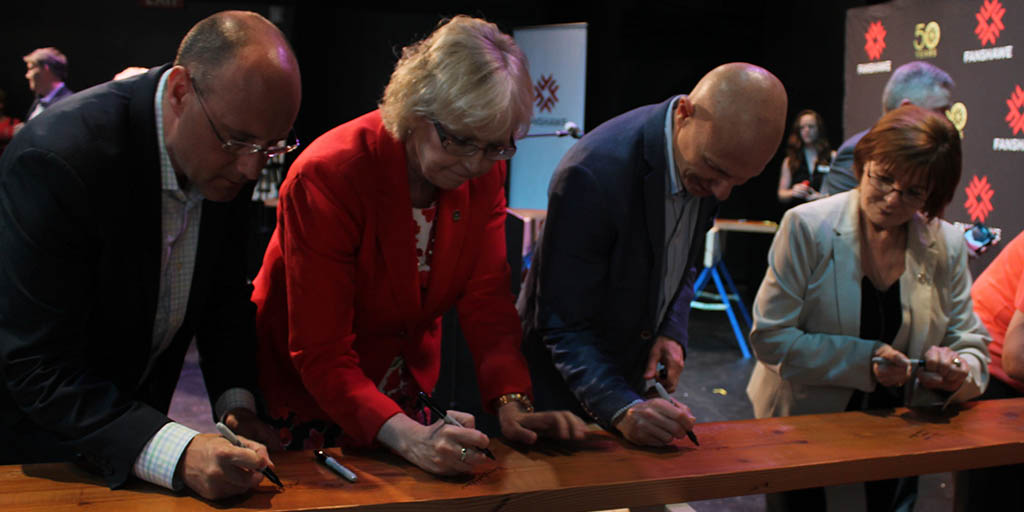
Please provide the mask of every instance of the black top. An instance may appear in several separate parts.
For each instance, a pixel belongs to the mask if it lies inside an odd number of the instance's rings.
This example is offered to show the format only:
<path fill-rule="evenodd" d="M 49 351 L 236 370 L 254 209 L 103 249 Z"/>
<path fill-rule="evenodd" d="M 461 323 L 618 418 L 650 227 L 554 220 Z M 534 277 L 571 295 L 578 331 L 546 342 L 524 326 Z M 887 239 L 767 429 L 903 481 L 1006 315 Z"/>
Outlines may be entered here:
<path fill-rule="evenodd" d="M 861 318 L 859 335 L 862 339 L 877 340 L 891 345 L 902 324 L 902 308 L 900 300 L 900 288 L 898 279 L 888 290 L 879 291 L 866 275 L 862 280 Z"/>
<path fill-rule="evenodd" d="M 791 182 L 791 186 L 804 181 L 808 181 L 810 186 L 817 191 L 821 191 L 823 179 L 826 173 L 816 172 L 816 169 L 812 170 L 807 169 L 805 159 L 804 164 L 793 171 Z M 815 166 L 817 166 L 819 162 L 815 162 Z"/>
<path fill-rule="evenodd" d="M 899 279 L 888 290 L 879 291 L 867 276 L 862 278 L 861 297 L 860 339 L 877 340 L 891 345 L 902 324 L 902 307 L 900 299 Z M 855 391 L 846 410 L 857 410 L 887 408 L 903 406 L 903 388 L 889 388 L 879 385 L 874 392 L 867 394 L 859 390 Z"/>

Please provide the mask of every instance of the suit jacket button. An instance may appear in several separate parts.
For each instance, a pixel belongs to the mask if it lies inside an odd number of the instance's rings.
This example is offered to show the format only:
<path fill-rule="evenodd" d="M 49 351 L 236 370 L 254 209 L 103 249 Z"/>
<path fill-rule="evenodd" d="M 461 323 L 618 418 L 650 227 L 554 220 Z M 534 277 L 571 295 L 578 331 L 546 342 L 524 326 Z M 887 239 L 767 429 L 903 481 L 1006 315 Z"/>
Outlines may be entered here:
<path fill-rule="evenodd" d="M 652 335 L 651 331 L 645 329 L 640 332 L 640 335 L 641 339 L 645 340 L 649 340 L 652 336 Z"/>

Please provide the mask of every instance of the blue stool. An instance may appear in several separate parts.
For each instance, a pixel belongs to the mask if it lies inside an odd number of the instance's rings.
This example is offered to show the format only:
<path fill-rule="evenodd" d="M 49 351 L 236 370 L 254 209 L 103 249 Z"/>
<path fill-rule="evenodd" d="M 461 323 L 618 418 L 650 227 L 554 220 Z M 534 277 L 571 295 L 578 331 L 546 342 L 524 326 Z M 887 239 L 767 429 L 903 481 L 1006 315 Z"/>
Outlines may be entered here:
<path fill-rule="evenodd" d="M 740 312 L 748 333 L 752 325 L 751 317 L 739 294 L 722 258 L 721 239 L 724 231 L 737 231 L 767 233 L 773 233 L 777 228 L 776 223 L 764 221 L 743 221 L 719 219 L 707 233 L 705 243 L 704 266 L 694 285 L 694 299 L 691 303 L 691 308 L 706 310 L 725 311 L 727 315 L 743 358 L 750 358 L 751 354 L 747 340 L 740 328 L 735 309 Z M 711 304 L 697 300 L 709 281 L 713 281 L 717 291 L 716 302 Z"/>

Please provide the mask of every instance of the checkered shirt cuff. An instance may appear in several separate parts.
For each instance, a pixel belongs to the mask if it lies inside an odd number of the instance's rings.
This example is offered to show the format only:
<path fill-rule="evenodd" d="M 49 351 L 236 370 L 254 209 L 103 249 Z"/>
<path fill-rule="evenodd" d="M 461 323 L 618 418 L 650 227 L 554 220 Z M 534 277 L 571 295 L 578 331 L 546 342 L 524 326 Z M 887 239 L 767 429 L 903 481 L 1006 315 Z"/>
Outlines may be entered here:
<path fill-rule="evenodd" d="M 251 392 L 243 388 L 237 387 L 226 390 L 217 400 L 214 406 L 214 412 L 219 422 L 223 420 L 224 416 L 230 411 L 236 408 L 243 408 L 255 412 L 256 410 L 256 405 L 254 396 Z"/>
<path fill-rule="evenodd" d="M 173 490 L 179 490 L 183 487 L 183 483 L 174 479 L 175 472 L 179 461 L 186 447 L 199 432 L 178 423 L 168 422 L 148 442 L 135 462 L 133 469 L 135 475 L 142 480 Z"/>

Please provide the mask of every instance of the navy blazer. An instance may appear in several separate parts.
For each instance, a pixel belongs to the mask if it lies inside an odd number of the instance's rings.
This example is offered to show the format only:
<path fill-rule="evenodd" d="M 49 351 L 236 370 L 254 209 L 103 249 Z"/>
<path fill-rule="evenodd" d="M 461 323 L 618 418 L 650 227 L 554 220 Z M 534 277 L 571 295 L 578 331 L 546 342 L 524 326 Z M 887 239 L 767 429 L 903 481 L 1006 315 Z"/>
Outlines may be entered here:
<path fill-rule="evenodd" d="M 73 92 L 65 83 L 59 88 L 51 99 L 49 103 L 46 104 L 43 111 L 52 106 L 57 102 L 73 94 Z M 29 108 L 25 117 L 27 123 L 32 113 L 41 102 L 41 97 L 36 96 L 33 102 Z"/>
<path fill-rule="evenodd" d="M 664 213 L 667 171 L 665 118 L 671 99 L 659 104 L 640 107 L 603 123 L 573 146 L 558 165 L 549 189 L 549 207 L 543 234 L 518 305 L 524 325 L 524 351 L 530 363 L 537 406 L 542 409 L 569 408 L 583 410 L 608 429 L 614 413 L 640 397 L 644 368 L 656 335 L 666 335 L 686 347 L 688 318 L 697 264 L 702 256 L 705 234 L 711 227 L 718 202 L 712 197 L 701 198 L 683 278 L 661 326 L 656 318 L 664 264 Z"/>
<path fill-rule="evenodd" d="M 143 383 L 141 379 L 151 352 L 161 256 L 161 188 L 153 97 L 164 66 L 128 79 L 105 83 L 69 97 L 47 109 L 15 136 L 0 160 L 0 426 L 0 464 L 77 459 L 100 471 L 110 486 L 119 486 L 129 477 L 135 459 L 149 439 L 169 420 L 166 414 L 190 339 L 195 333 L 206 385 L 213 398 L 232 386 L 255 390 L 255 338 L 251 320 L 254 313 L 244 273 L 247 199 L 244 192 L 231 204 L 204 201 L 194 275 L 184 324 Z"/>

